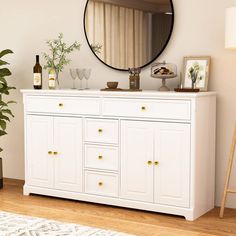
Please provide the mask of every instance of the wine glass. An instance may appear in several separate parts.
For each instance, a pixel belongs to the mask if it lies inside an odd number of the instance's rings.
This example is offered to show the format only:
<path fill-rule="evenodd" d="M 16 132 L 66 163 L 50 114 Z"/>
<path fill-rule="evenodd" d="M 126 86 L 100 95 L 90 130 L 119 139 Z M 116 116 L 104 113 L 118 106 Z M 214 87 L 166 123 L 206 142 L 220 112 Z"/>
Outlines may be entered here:
<path fill-rule="evenodd" d="M 70 74 L 72 78 L 73 82 L 73 86 L 72 89 L 76 89 L 75 85 L 75 81 L 77 77 L 76 69 L 74 68 L 70 68 Z"/>
<path fill-rule="evenodd" d="M 79 69 L 77 68 L 76 70 L 78 77 L 80 81 L 80 86 L 79 90 L 80 90 L 84 89 L 82 87 L 82 82 L 84 75 L 84 69 Z"/>
<path fill-rule="evenodd" d="M 91 69 L 87 68 L 89 69 L 85 68 L 87 69 L 84 69 L 84 76 L 86 80 L 86 85 L 85 89 L 89 89 L 88 86 L 88 80 L 91 74 Z"/>

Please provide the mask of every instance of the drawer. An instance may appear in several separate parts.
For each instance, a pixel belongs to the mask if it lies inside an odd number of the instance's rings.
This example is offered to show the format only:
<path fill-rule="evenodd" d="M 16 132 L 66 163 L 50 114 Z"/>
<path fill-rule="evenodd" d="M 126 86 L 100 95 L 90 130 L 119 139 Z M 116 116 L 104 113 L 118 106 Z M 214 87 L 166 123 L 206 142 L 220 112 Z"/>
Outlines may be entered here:
<path fill-rule="evenodd" d="M 32 96 L 28 96 L 26 102 L 26 111 L 30 112 L 45 113 L 50 113 L 71 114 L 80 114 L 95 115 L 99 115 L 100 111 L 100 102 L 95 98 L 75 98 L 61 97 L 63 98 L 55 97 L 46 97 Z"/>
<path fill-rule="evenodd" d="M 112 144 L 118 144 L 119 133 L 118 130 L 118 120 L 95 119 L 94 119 L 86 119 L 85 122 L 85 141 L 90 142 L 94 142 Z"/>
<path fill-rule="evenodd" d="M 85 148 L 85 167 L 87 168 L 91 168 L 105 170 L 118 171 L 118 148 L 114 147 L 95 146 L 91 145 L 86 145 Z"/>
<path fill-rule="evenodd" d="M 105 173 L 93 172 L 89 171 L 85 171 L 85 193 L 92 194 L 101 195 L 105 196 L 118 197 L 118 175 L 114 174 Z"/>
<path fill-rule="evenodd" d="M 106 116 L 141 117 L 151 118 L 164 119 L 189 120 L 191 119 L 191 101 L 185 100 L 149 100 L 127 99 L 104 99 L 102 109 L 102 114 Z"/>

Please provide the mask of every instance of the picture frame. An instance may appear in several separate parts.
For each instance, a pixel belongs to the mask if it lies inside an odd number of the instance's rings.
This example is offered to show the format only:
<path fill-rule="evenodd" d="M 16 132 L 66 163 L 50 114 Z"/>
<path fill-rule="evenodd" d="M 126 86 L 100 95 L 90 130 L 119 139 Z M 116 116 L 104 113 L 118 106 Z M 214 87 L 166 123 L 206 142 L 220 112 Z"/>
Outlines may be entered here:
<path fill-rule="evenodd" d="M 211 57 L 209 56 L 187 56 L 189 57 L 184 57 L 183 70 L 183 81 L 181 81 L 183 88 L 193 88 L 192 82 L 195 78 L 196 82 L 194 84 L 194 88 L 199 89 L 201 90 L 199 91 L 208 91 L 208 84 L 209 80 L 210 70 Z M 191 77 L 192 78 L 194 79 L 192 81 Z"/>

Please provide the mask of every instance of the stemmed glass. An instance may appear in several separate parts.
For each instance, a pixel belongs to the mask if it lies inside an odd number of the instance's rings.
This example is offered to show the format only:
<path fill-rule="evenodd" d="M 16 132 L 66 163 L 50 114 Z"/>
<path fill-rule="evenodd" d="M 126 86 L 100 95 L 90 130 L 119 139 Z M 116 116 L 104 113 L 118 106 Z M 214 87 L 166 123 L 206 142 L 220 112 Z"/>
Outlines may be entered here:
<path fill-rule="evenodd" d="M 78 69 L 77 67 L 76 72 L 80 81 L 80 86 L 79 90 L 82 90 L 82 82 L 84 75 L 84 69 Z"/>
<path fill-rule="evenodd" d="M 89 89 L 88 84 L 88 80 L 91 74 L 91 69 L 84 69 L 84 76 L 86 80 L 86 85 L 85 89 Z"/>
<path fill-rule="evenodd" d="M 77 77 L 76 69 L 72 68 L 70 68 L 70 74 L 72 78 L 73 82 L 73 86 L 72 89 L 76 89 L 75 85 L 75 81 Z"/>

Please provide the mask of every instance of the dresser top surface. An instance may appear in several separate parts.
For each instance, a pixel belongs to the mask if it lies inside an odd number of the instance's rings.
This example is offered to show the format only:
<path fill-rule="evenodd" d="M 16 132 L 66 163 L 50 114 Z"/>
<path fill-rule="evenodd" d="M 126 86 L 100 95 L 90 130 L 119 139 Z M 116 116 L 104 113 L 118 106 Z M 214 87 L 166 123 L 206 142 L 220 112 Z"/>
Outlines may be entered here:
<path fill-rule="evenodd" d="M 90 89 L 88 90 L 70 90 L 72 89 L 64 90 L 41 90 L 27 89 L 23 89 L 20 91 L 24 94 L 32 95 L 45 96 L 80 96 L 109 97 L 121 97 L 142 98 L 192 98 L 210 96 L 216 96 L 216 92 L 202 92 L 196 93 L 176 92 L 172 91 L 168 92 L 161 92 L 153 90 L 145 90 L 141 92 L 130 92 L 124 91 L 126 92 L 120 91 L 103 91 Z"/>

